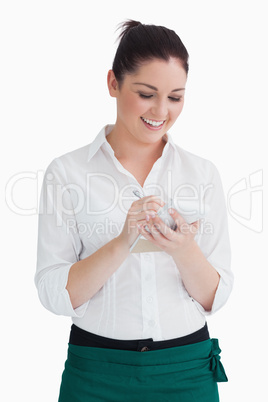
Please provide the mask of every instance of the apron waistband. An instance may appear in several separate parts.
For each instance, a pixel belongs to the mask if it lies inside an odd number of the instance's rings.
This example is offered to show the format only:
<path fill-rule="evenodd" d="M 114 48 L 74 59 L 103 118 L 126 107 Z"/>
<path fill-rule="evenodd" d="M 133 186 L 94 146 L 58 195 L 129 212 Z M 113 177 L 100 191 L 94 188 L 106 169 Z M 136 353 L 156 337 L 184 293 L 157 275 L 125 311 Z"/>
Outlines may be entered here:
<path fill-rule="evenodd" d="M 162 341 L 155 341 L 151 338 L 134 340 L 121 340 L 104 337 L 91 333 L 80 328 L 73 324 L 71 328 L 71 331 L 69 340 L 69 344 L 73 345 L 82 346 L 101 348 L 124 350 L 135 351 L 140 351 L 140 352 L 157 350 L 164 349 L 181 346 L 189 345 L 208 340 L 210 338 L 208 330 L 207 324 L 199 330 L 191 334 L 181 337 L 173 339 Z"/>

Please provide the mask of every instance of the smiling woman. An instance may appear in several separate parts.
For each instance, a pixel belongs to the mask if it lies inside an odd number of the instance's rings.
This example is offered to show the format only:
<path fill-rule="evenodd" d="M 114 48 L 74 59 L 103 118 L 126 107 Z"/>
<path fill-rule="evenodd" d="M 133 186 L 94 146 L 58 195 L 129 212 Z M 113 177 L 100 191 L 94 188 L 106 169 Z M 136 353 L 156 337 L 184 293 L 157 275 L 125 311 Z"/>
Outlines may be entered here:
<path fill-rule="evenodd" d="M 188 53 L 181 40 L 175 32 L 164 27 L 128 21 L 122 25 L 121 39 L 115 56 L 112 69 L 108 71 L 107 82 L 110 95 L 116 99 L 117 111 L 115 124 L 104 127 L 92 143 L 53 160 L 47 170 L 44 180 L 40 205 L 37 273 L 35 279 L 41 301 L 46 308 L 57 314 L 71 316 L 73 321 L 69 342 L 68 356 L 62 378 L 59 402 L 98 401 L 137 402 L 142 399 L 148 401 L 215 402 L 219 400 L 217 381 L 228 381 L 218 355 L 220 351 L 217 339 L 210 339 L 205 316 L 215 312 L 225 304 L 232 290 L 233 277 L 230 268 L 230 249 L 224 196 L 218 171 L 212 163 L 188 152 L 176 145 L 168 132 L 182 112 L 188 72 Z M 210 224 L 211 232 L 199 231 L 202 216 L 202 226 Z M 178 201 L 176 208 L 169 209 L 170 198 Z M 189 208 L 194 195 L 197 208 Z M 161 219 L 164 207 L 169 220 Z M 180 208 L 180 200 L 185 208 Z"/>
<path fill-rule="evenodd" d="M 142 159 L 146 159 L 154 154 L 157 158 L 163 149 L 162 137 L 171 127 L 175 122 L 182 110 L 184 102 L 184 94 L 187 77 L 185 70 L 178 59 L 171 58 L 167 61 L 159 59 L 155 59 L 141 63 L 137 71 L 131 74 L 125 74 L 123 82 L 119 85 L 113 70 L 110 70 L 108 74 L 108 84 L 110 95 L 117 99 L 117 120 L 115 126 L 112 131 L 107 137 L 108 142 L 112 145 L 120 147 L 117 151 L 125 154 L 123 147 L 125 146 L 132 149 L 132 154 L 137 155 Z M 154 145 L 154 150 L 147 147 L 141 149 L 141 142 L 145 145 L 149 143 Z"/>

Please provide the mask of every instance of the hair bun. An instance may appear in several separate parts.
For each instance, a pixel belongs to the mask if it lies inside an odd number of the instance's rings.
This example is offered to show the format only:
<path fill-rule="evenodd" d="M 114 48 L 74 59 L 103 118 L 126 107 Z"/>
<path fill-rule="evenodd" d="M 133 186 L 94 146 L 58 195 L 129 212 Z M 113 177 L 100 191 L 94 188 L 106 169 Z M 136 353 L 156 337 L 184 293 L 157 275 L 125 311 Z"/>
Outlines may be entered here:
<path fill-rule="evenodd" d="M 119 37 L 119 44 L 114 59 L 112 69 L 120 87 L 122 84 L 126 74 L 134 74 L 141 67 L 143 63 L 156 59 L 159 60 L 163 60 L 167 62 L 172 58 L 177 58 L 188 75 L 188 53 L 184 45 L 179 37 L 174 31 L 162 26 L 142 24 L 143 23 L 133 20 L 127 20 L 118 25 L 118 29 L 122 28 Z"/>
<path fill-rule="evenodd" d="M 126 21 L 119 24 L 119 26 L 116 30 L 121 29 L 121 32 L 118 38 L 118 40 L 122 40 L 129 31 L 134 28 L 140 26 L 138 25 L 142 25 L 141 22 L 129 19 L 129 20 Z"/>

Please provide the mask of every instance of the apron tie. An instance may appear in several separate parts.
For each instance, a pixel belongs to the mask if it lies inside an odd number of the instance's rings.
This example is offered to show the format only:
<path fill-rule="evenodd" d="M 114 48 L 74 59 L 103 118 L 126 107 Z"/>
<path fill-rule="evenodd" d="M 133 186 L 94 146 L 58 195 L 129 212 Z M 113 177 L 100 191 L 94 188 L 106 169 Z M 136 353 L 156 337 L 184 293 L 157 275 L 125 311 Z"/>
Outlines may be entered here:
<path fill-rule="evenodd" d="M 214 377 L 215 381 L 220 382 L 227 382 L 228 380 L 223 366 L 220 360 L 221 358 L 220 356 L 221 350 L 218 343 L 218 339 L 211 339 L 212 347 L 211 353 L 210 355 L 211 361 L 211 365 L 210 370 L 214 373 Z"/>

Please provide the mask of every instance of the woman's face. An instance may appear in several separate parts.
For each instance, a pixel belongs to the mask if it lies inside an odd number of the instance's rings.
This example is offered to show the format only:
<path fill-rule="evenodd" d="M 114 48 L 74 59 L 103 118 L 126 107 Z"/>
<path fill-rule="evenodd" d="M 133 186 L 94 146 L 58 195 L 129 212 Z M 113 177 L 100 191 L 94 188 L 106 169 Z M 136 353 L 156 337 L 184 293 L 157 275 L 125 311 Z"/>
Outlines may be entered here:
<path fill-rule="evenodd" d="M 185 71 L 177 59 L 171 58 L 168 62 L 161 60 L 155 59 L 142 65 L 136 73 L 125 75 L 124 80 L 120 88 L 111 69 L 108 74 L 108 84 L 111 96 L 116 97 L 117 101 L 117 116 L 116 127 L 120 130 L 124 130 L 125 134 L 133 136 L 138 140 L 144 143 L 154 143 L 160 140 L 162 136 L 166 133 L 175 122 L 182 110 L 184 102 L 184 96 L 187 77 Z"/>

